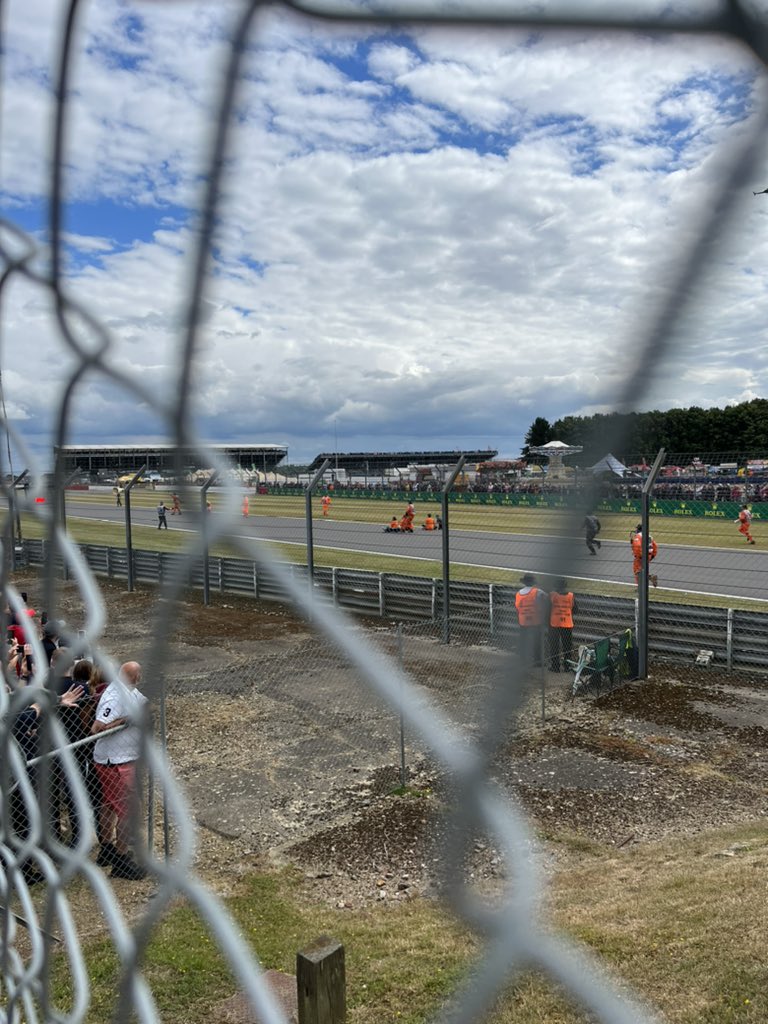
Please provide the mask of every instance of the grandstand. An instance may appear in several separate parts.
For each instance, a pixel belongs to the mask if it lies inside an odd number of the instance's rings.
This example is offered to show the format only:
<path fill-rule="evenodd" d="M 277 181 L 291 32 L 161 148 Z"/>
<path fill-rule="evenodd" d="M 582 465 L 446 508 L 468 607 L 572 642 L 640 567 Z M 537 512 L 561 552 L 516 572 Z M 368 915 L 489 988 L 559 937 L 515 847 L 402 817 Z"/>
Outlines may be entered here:
<path fill-rule="evenodd" d="M 63 460 L 64 472 L 70 474 L 78 470 L 94 479 L 101 475 L 115 476 L 129 472 L 135 472 L 145 465 L 148 472 L 174 474 L 178 466 L 176 447 L 169 444 L 143 445 L 98 445 L 88 446 L 68 445 L 55 448 L 55 456 Z M 226 458 L 237 468 L 253 472 L 271 472 L 286 457 L 288 450 L 287 446 L 268 444 L 207 445 L 208 450 Z M 186 472 L 210 468 L 198 452 L 190 451 L 181 455 L 182 470 Z"/>
<path fill-rule="evenodd" d="M 307 468 L 309 473 L 316 471 L 326 459 L 334 469 L 343 470 L 350 476 L 370 476 L 383 475 L 386 470 L 404 469 L 414 465 L 431 465 L 445 467 L 455 466 L 461 456 L 471 463 L 487 461 L 496 457 L 498 450 L 487 450 L 455 451 L 404 451 L 391 453 L 375 452 L 335 453 L 320 453 Z"/>

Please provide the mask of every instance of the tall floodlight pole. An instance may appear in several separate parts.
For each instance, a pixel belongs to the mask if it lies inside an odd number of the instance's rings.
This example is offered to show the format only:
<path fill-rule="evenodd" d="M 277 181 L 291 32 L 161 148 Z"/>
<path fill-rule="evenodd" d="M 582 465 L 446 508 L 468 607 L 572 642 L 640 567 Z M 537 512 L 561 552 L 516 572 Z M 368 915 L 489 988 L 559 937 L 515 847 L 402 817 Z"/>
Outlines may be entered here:
<path fill-rule="evenodd" d="M 648 557 L 650 537 L 649 512 L 650 494 L 665 457 L 665 449 L 661 448 L 658 453 L 641 490 L 641 529 L 642 533 L 641 556 L 641 569 L 639 577 L 638 596 L 638 678 L 643 679 L 647 678 L 648 656 L 648 587 L 649 580 Z"/>
<path fill-rule="evenodd" d="M 134 566 L 132 542 L 131 499 L 131 490 L 141 477 L 147 468 L 147 463 L 144 463 L 140 469 L 132 478 L 124 488 L 124 495 L 125 499 L 124 506 L 127 563 L 127 583 L 129 592 L 133 592 L 135 582 L 134 579 Z"/>
<path fill-rule="evenodd" d="M 442 532 L 443 589 L 442 598 L 443 622 L 443 641 L 446 645 L 450 643 L 451 628 L 450 623 L 450 553 L 449 530 L 449 509 L 448 496 L 456 479 L 466 463 L 466 456 L 461 455 L 454 469 L 446 481 L 441 493 L 441 511 L 443 527 Z"/>
<path fill-rule="evenodd" d="M 312 494 L 314 489 L 326 470 L 329 464 L 330 459 L 325 459 L 315 474 L 308 483 L 305 498 L 305 510 L 307 545 L 307 567 L 310 590 L 313 586 L 314 568 L 314 558 L 312 512 Z"/>

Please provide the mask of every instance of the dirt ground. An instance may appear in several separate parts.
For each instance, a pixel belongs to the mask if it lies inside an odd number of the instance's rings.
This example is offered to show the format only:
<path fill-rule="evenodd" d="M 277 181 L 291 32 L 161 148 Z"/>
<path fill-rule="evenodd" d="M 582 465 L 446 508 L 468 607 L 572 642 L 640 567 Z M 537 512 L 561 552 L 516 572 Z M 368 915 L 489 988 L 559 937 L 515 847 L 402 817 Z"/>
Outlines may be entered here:
<path fill-rule="evenodd" d="M 344 907 L 431 894 L 439 888 L 440 845 L 449 833 L 441 811 L 452 802 L 449 779 L 422 742 L 406 728 L 404 742 L 408 768 L 406 793 L 393 793 L 400 783 L 399 716 L 370 693 L 341 655 L 282 605 L 218 596 L 212 608 L 203 608 L 199 594 L 191 593 L 178 610 L 167 675 L 167 757 L 188 798 L 201 835 L 197 870 L 221 894 L 234 889 L 242 873 L 264 862 L 293 863 L 303 870 L 308 892 Z M 567 675 L 549 675 L 546 685 L 546 721 L 541 720 L 539 692 L 532 693 L 515 721 L 508 722 L 489 769 L 492 780 L 518 800 L 543 839 L 547 857 L 557 858 L 562 844 L 546 842 L 564 834 L 622 847 L 768 816 L 768 682 L 765 677 L 726 675 L 686 666 L 652 665 L 652 677 L 593 700 L 569 701 Z M 482 646 L 443 647 L 435 638 L 412 628 L 401 642 L 405 664 L 417 687 L 417 701 L 431 701 L 468 740 L 479 737 L 493 686 L 506 686 L 503 655 Z M 129 595 L 118 586 L 104 585 L 108 614 L 103 646 L 116 661 L 148 658 L 156 595 L 149 587 Z M 467 872 L 483 888 L 501 882 L 505 870 L 502 855 L 485 836 L 476 837 L 466 858 Z M 387 654 L 398 650 L 392 623 L 355 624 Z M 74 630 L 84 624 L 76 588 L 66 585 L 59 612 Z M 39 601 L 37 580 L 30 578 L 16 582 Z M 128 883 L 139 899 L 152 882 Z M 156 845 L 163 833 L 157 816 Z"/>

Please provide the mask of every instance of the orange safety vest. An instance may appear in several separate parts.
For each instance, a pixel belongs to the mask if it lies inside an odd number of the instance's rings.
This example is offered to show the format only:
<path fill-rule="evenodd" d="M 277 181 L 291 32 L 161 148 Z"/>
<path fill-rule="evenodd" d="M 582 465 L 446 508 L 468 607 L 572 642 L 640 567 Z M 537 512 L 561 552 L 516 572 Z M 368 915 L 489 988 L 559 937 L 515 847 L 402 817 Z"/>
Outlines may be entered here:
<path fill-rule="evenodd" d="M 573 628 L 573 616 L 572 614 L 574 599 L 573 593 L 562 594 L 555 592 L 550 595 L 551 608 L 550 619 L 550 626 L 558 628 Z"/>
<path fill-rule="evenodd" d="M 633 554 L 636 559 L 641 559 L 642 555 L 642 535 L 638 533 L 635 536 L 632 541 L 632 546 Z M 649 561 L 655 558 L 658 551 L 658 547 L 654 539 L 649 537 L 648 551 Z"/>
<path fill-rule="evenodd" d="M 537 600 L 538 594 L 537 588 L 531 588 L 527 594 L 517 593 L 515 597 L 515 603 L 518 615 L 519 625 L 524 627 L 531 626 L 540 625 L 542 621 L 541 609 Z"/>

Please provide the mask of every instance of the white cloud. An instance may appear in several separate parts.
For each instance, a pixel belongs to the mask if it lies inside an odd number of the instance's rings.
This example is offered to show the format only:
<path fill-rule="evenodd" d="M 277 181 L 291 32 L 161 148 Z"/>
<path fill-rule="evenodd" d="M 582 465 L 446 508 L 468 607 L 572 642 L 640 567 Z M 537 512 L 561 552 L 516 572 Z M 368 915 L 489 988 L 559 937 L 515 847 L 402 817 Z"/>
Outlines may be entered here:
<path fill-rule="evenodd" d="M 531 419 L 603 408 L 618 398 L 641 331 L 672 278 L 678 245 L 688 241 L 722 169 L 714 147 L 729 144 L 752 105 L 752 59 L 720 41 L 419 29 L 406 38 L 319 27 L 274 12 L 265 17 L 259 45 L 248 51 L 219 209 L 215 270 L 197 358 L 193 396 L 201 428 L 216 438 L 289 439 L 299 457 L 324 447 L 334 420 L 346 439 L 402 439 L 479 439 L 513 452 Z M 165 216 L 165 204 L 191 208 L 201 195 L 229 12 L 211 4 L 104 5 L 84 13 L 73 89 L 66 183 L 70 199 L 112 202 L 98 228 L 67 221 L 67 241 L 78 254 L 66 286 L 110 329 L 111 364 L 172 404 L 197 220 Z M 648 368 L 649 401 L 663 405 L 723 403 L 766 391 L 763 267 L 768 207 L 759 197 L 741 215 L 734 240 L 719 252 L 667 364 Z M 4 188 L 33 207 L 46 193 L 54 39 L 37 0 L 11 5 L 4 99 Z M 33 335 L 41 366 L 33 398 L 11 377 L 4 384 L 19 417 L 39 424 L 41 404 L 52 410 L 71 358 L 66 356 L 44 291 L 19 284 L 6 308 L 7 351 L 24 353 Z M 163 431 L 136 396 L 92 373 L 78 395 L 73 425 L 78 441 Z M 131 210 L 143 205 L 158 214 L 151 230 L 131 229 Z M 723 372 L 735 358 L 740 372 Z"/>

